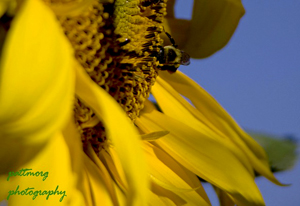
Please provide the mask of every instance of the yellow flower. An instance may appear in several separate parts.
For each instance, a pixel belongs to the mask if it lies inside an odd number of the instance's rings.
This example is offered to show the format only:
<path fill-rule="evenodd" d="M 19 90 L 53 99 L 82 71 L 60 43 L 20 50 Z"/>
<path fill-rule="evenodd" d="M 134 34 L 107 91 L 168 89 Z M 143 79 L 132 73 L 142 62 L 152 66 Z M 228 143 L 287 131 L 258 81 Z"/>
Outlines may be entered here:
<path fill-rule="evenodd" d="M 11 205 L 73 205 L 211 205 L 198 177 L 214 185 L 222 203 L 230 205 L 265 205 L 254 180 L 254 170 L 275 183 L 280 184 L 270 171 L 266 156 L 262 148 L 243 131 L 221 107 L 217 102 L 198 85 L 178 71 L 172 74 L 163 70 L 164 66 L 158 55 L 165 44 L 159 35 L 170 30 L 178 42 L 189 40 L 185 48 L 194 57 L 205 57 L 220 49 L 229 39 L 244 11 L 240 1 L 215 0 L 210 3 L 203 1 L 195 1 L 195 10 L 192 22 L 187 22 L 185 29 L 191 31 L 183 33 L 177 29 L 174 22 L 183 22 L 174 19 L 170 11 L 166 25 L 162 26 L 168 3 L 171 7 L 174 1 L 100 0 L 77 1 L 67 0 L 23 0 L 14 5 L 14 1 L 8 1 L 0 5 L 3 46 L 1 54 L 0 73 L 0 136 L 1 140 L 0 153 L 0 201 L 6 199 Z M 151 90 L 162 111 L 158 111 L 148 99 Z M 196 22 L 201 21 L 202 35 L 197 36 L 198 28 Z M 8 14 L 8 7 L 16 14 L 12 20 Z M 190 105 L 181 95 L 190 99 L 194 106 Z M 215 14 L 219 14 L 209 21 L 204 20 Z M 57 188 L 61 193 L 48 194 Z M 218 32 L 225 28 L 225 35 L 221 36 Z M 41 190 L 38 196 L 33 193 L 37 190 Z M 201 9 L 201 16 L 197 11 Z"/>

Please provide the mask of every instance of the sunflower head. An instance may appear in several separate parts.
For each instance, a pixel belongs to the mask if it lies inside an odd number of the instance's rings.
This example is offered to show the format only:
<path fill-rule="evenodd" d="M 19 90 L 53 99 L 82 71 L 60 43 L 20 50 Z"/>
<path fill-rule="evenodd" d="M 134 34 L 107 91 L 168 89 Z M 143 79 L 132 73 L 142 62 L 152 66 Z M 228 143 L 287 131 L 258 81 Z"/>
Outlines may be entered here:
<path fill-rule="evenodd" d="M 129 1 L 124 0 L 108 1 L 103 1 L 95 0 L 86 10 L 79 15 L 75 16 L 71 16 L 57 15 L 66 36 L 70 41 L 74 49 L 76 59 L 86 71 L 94 82 L 107 91 L 121 106 L 125 111 L 130 119 L 134 121 L 144 107 L 144 103 L 149 96 L 151 88 L 154 83 L 161 65 L 158 58 L 159 54 L 163 47 L 163 41 L 160 36 L 163 31 L 162 23 L 163 19 L 166 14 L 166 1 L 135 0 Z M 75 102 L 75 119 L 81 134 L 85 146 L 88 141 L 92 142 L 94 148 L 98 153 L 106 139 L 105 130 L 102 124 L 95 114 L 93 110 L 86 106 L 78 97 Z M 63 1 L 45 0 L 52 7 L 58 4 L 69 4 L 71 1 Z"/>
<path fill-rule="evenodd" d="M 209 199 L 202 188 L 198 176 L 214 186 L 222 204 L 255 205 L 264 205 L 263 199 L 254 181 L 255 171 L 277 184 L 280 184 L 271 172 L 263 149 L 243 131 L 216 101 L 198 85 L 180 72 L 174 73 L 179 65 L 189 64 L 189 56 L 178 48 L 173 38 L 165 30 L 171 30 L 162 22 L 166 12 L 166 1 L 158 0 L 44 0 L 49 7 L 38 0 L 24 0 L 14 19 L 10 18 L 0 2 L 0 37 L 0 42 L 4 42 L 1 65 L 0 98 L 1 109 L 0 114 L 0 136 L 4 145 L 0 151 L 0 157 L 8 167 L 0 168 L 2 172 L 15 166 L 19 167 L 29 165 L 46 168 L 59 179 L 60 185 L 67 185 L 69 200 L 81 202 L 86 201 L 87 205 L 125 202 L 129 205 L 144 205 L 148 203 L 155 205 L 181 205 L 185 203 L 189 205 L 210 205 Z M 173 34 L 187 33 L 188 38 L 183 49 L 191 53 L 192 57 L 204 57 L 209 55 L 226 42 L 231 34 L 227 28 L 234 30 L 237 21 L 244 12 L 240 0 L 228 0 L 229 4 L 217 3 L 213 1 L 199 0 L 194 2 L 195 10 L 201 8 L 203 12 L 193 12 L 193 21 L 180 20 L 183 26 Z M 160 108 L 160 111 L 147 99 L 149 95 L 150 89 Z M 161 37 L 163 33 L 170 39 L 171 45 L 165 46 Z M 10 187 L 2 174 L 0 181 L 6 188 Z M 216 40 L 218 44 L 213 45 L 211 50 L 202 49 Z M 73 110 L 75 118 L 76 126 L 70 115 Z M 49 187 L 58 182 L 47 181 Z M 225 38 L 221 38 L 220 31 L 225 31 Z M 23 162 L 9 161 L 20 158 Z M 199 26 L 204 22 L 209 25 L 205 27 Z M 184 97 L 188 98 L 193 105 L 189 104 Z M 44 160 L 53 160 L 45 165 Z M 150 177 L 151 187 L 147 184 Z M 168 6 L 175 2 L 170 0 Z M 78 135 L 79 130 L 83 144 Z M 80 198 L 75 200 L 72 195 Z M 79 190 L 82 196 L 78 196 Z"/>

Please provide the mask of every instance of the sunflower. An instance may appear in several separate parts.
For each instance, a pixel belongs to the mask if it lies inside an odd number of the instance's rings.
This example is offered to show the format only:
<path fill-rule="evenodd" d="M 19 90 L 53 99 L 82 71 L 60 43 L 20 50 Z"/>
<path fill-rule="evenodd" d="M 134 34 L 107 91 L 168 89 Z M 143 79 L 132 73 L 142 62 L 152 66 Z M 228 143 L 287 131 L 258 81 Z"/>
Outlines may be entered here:
<path fill-rule="evenodd" d="M 234 31 L 244 11 L 240 1 L 195 1 L 192 21 L 175 19 L 172 9 L 174 0 L 88 0 L 84 1 L 68 0 L 25 0 L 21 1 L 2 1 L 0 5 L 1 24 L 0 101 L 0 135 L 1 139 L 0 200 L 6 200 L 11 205 L 211 205 L 200 181 L 200 177 L 214 186 L 222 205 L 264 205 L 263 199 L 254 181 L 255 171 L 276 184 L 280 184 L 270 171 L 266 156 L 262 148 L 248 136 L 209 94 L 185 75 L 176 70 L 181 62 L 171 62 L 171 67 L 164 67 L 168 62 L 161 57 L 169 31 L 179 44 L 194 58 L 202 58 L 210 55 L 225 45 Z M 160 107 L 147 100 L 151 92 Z M 184 97 L 190 99 L 191 105 Z"/>

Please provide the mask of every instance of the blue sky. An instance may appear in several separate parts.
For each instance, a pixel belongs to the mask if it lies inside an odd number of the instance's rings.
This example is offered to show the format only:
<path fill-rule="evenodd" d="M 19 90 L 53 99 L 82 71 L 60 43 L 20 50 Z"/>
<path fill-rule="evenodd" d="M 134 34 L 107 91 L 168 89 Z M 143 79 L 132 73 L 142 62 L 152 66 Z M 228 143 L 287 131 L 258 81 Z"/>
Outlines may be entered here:
<path fill-rule="evenodd" d="M 300 0 L 294 0 L 285 1 L 281 0 L 273 1 L 263 0 L 248 0 L 243 2 L 246 12 L 232 38 L 226 47 L 209 58 L 201 60 L 192 60 L 190 67 L 181 67 L 180 70 L 191 77 L 201 85 L 219 101 L 223 106 L 236 120 L 244 128 L 280 136 L 291 135 L 300 141 L 300 45 Z M 299 162 L 293 170 L 276 174 L 279 180 L 285 183 L 292 183 L 290 187 L 279 187 L 262 178 L 257 178 L 257 183 L 264 197 L 267 206 L 298 206 L 300 202 L 300 167 Z M 177 0 L 175 15 L 181 18 L 190 18 L 192 9 L 192 0 Z M 212 201 L 213 206 L 218 205 L 217 201 Z"/>

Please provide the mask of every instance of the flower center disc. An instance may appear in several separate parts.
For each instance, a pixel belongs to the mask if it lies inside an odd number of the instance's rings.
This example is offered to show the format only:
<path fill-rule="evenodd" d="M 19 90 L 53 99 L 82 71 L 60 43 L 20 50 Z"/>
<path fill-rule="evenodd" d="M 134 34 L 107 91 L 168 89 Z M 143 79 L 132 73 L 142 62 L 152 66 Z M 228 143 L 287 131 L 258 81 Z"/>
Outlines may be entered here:
<path fill-rule="evenodd" d="M 166 13 L 166 0 L 162 1 L 152 0 L 127 0 L 103 1 L 95 0 L 92 5 L 81 14 L 75 17 L 59 16 L 58 18 L 66 35 L 73 46 L 76 58 L 89 75 L 93 81 L 108 92 L 121 106 L 133 122 L 139 113 L 144 106 L 145 101 L 149 96 L 150 90 L 156 79 L 159 62 L 156 57 L 163 45 L 163 41 L 159 34 L 163 31 L 162 20 Z M 84 146 L 90 140 L 96 152 L 99 152 L 105 141 L 105 129 L 92 110 L 86 106 L 78 99 L 75 100 L 75 119 L 81 134 Z M 52 4 L 61 3 L 71 3 L 66 0 L 64 2 L 60 1 L 46 0 L 46 2 Z"/>

